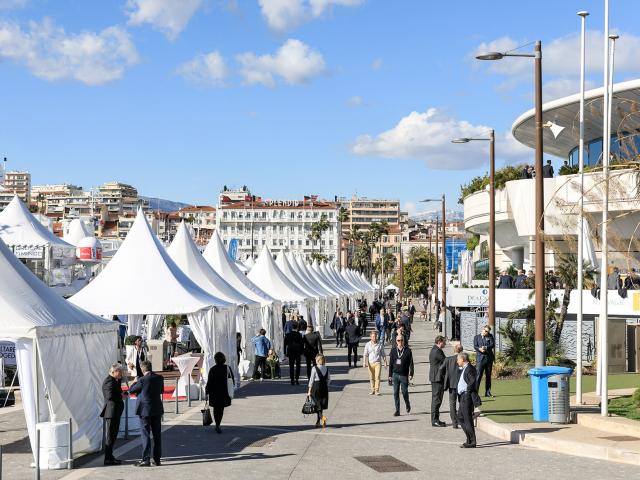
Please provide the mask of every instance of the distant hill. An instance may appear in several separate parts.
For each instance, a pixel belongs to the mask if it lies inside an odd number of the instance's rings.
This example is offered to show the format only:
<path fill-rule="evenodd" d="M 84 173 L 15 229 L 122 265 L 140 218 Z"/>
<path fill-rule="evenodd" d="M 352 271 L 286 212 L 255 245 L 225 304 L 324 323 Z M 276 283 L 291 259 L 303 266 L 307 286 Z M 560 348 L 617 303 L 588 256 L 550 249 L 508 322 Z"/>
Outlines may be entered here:
<path fill-rule="evenodd" d="M 410 219 L 416 221 L 435 221 L 436 219 L 441 220 L 442 216 L 441 210 L 432 210 L 434 211 L 421 212 L 417 212 L 410 216 Z M 463 212 L 455 210 L 447 210 L 446 214 L 448 222 L 453 221 L 460 221 L 464 220 Z"/>
<path fill-rule="evenodd" d="M 141 197 L 149 202 L 150 208 L 154 210 L 158 210 L 166 212 L 172 212 L 180 210 L 182 208 L 190 206 L 190 204 L 163 199 L 141 196 Z"/>

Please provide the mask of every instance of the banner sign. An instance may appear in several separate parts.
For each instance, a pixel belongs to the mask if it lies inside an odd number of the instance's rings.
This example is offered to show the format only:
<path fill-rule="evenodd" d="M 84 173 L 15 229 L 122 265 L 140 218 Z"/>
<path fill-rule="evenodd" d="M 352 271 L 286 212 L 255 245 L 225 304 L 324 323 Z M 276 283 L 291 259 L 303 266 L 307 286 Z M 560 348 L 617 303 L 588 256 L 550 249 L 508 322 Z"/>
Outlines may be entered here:
<path fill-rule="evenodd" d="M 22 245 L 16 245 L 12 248 L 16 257 L 26 259 L 42 259 L 44 256 L 44 249 L 42 246 Z"/>
<path fill-rule="evenodd" d="M 13 342 L 0 342 L 0 358 L 3 358 L 5 366 L 16 366 L 15 345 Z"/>
<path fill-rule="evenodd" d="M 238 240 L 236 239 L 231 239 L 229 243 L 229 254 L 230 258 L 234 261 L 236 261 L 237 252 L 238 244 Z"/>

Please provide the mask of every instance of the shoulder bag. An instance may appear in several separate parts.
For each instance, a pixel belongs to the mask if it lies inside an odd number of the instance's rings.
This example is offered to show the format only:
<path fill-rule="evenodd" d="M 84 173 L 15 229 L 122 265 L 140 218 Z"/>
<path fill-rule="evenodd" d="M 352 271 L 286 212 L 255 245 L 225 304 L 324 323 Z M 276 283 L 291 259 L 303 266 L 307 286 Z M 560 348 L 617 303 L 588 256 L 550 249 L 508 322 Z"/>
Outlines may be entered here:
<path fill-rule="evenodd" d="M 202 424 L 203 426 L 207 426 L 212 425 L 213 421 L 210 409 L 207 400 L 205 400 L 204 407 L 201 411 L 202 417 Z"/>
<path fill-rule="evenodd" d="M 316 413 L 316 406 L 315 402 L 311 397 L 307 396 L 302 408 L 302 413 L 305 415 L 309 415 L 315 413 Z"/>
<path fill-rule="evenodd" d="M 227 390 L 229 398 L 232 399 L 234 398 L 235 388 L 235 381 L 232 370 L 228 365 L 227 368 Z"/>

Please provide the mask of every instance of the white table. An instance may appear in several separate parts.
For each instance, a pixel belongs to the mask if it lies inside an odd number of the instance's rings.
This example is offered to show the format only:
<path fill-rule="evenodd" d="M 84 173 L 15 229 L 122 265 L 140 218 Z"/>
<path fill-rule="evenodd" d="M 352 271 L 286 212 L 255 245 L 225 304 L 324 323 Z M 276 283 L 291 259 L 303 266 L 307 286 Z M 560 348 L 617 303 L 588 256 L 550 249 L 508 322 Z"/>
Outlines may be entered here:
<path fill-rule="evenodd" d="M 187 385 L 191 385 L 191 399 L 197 398 L 197 394 L 193 395 L 193 391 L 197 392 L 197 385 L 194 385 L 194 382 L 189 380 L 191 374 L 194 367 L 201 358 L 198 356 L 192 356 L 190 353 L 178 356 L 172 357 L 172 361 L 178 368 L 180 374 L 177 391 L 174 391 L 172 398 L 175 398 L 175 395 L 187 397 Z"/>

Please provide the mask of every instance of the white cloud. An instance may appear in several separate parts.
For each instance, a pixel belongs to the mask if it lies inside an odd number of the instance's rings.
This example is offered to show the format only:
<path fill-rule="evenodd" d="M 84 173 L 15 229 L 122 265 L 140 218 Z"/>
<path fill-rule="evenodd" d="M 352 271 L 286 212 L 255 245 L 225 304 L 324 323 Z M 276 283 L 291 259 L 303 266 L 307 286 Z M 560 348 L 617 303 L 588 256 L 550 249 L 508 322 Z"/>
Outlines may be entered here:
<path fill-rule="evenodd" d="M 84 32 L 77 34 L 67 34 L 62 27 L 57 27 L 48 18 L 40 22 L 29 22 L 28 29 L 24 30 L 16 23 L 0 22 L 0 58 L 10 59 L 26 66 L 36 76 L 50 81 L 70 79 L 79 81 L 88 85 L 101 85 L 121 78 L 126 67 L 138 63 L 137 51 L 127 32 L 122 28 L 115 26 L 107 28 L 98 33 L 92 32 Z"/>
<path fill-rule="evenodd" d="M 355 107 L 362 106 L 364 103 L 363 97 L 355 95 L 348 99 L 347 103 L 351 106 Z"/>
<path fill-rule="evenodd" d="M 417 206 L 415 202 L 409 201 L 407 201 L 402 204 L 402 210 L 407 212 L 409 216 L 412 216 L 417 213 Z"/>
<path fill-rule="evenodd" d="M 580 37 L 577 33 L 555 39 L 543 44 L 543 58 L 542 63 L 544 76 L 552 79 L 545 85 L 552 91 L 544 93 L 545 99 L 578 92 L 577 82 L 580 74 Z M 533 62 L 531 58 L 513 58 L 482 62 L 473 60 L 478 66 L 482 65 L 490 72 L 508 78 L 500 85 L 500 89 L 509 89 L 524 81 L 532 82 L 533 76 Z M 615 73 L 636 73 L 640 68 L 640 57 L 636 54 L 640 48 L 640 36 L 627 33 L 620 33 L 620 39 L 616 42 Z M 586 73 L 593 76 L 601 81 L 603 60 L 603 33 L 592 30 L 586 32 L 585 50 L 586 54 Z M 504 37 L 480 44 L 473 53 L 473 57 L 481 52 L 496 51 L 503 52 L 512 50 L 528 42 L 522 40 L 518 41 L 509 37 Z M 529 45 L 517 51 L 526 53 L 532 50 L 533 46 Z"/>
<path fill-rule="evenodd" d="M 349 7 L 361 5 L 365 0 L 258 0 L 262 13 L 266 20 L 269 27 L 276 32 L 283 32 L 291 30 L 306 22 L 319 18 L 329 9 L 334 6 L 344 6 Z"/>
<path fill-rule="evenodd" d="M 263 85 L 269 87 L 274 87 L 278 76 L 286 83 L 292 85 L 299 85 L 309 82 L 326 71 L 325 63 L 321 54 L 299 40 L 290 39 L 272 55 L 263 55 L 259 56 L 252 52 L 248 52 L 241 54 L 236 57 L 241 67 L 241 74 L 246 85 Z"/>
<path fill-rule="evenodd" d="M 575 77 L 560 77 L 544 83 L 543 88 L 543 100 L 548 101 L 579 93 L 579 78 Z M 596 83 L 586 78 L 585 83 L 585 89 L 588 90 L 596 87 Z"/>
<path fill-rule="evenodd" d="M 20 8 L 26 6 L 29 0 L 0 0 L 0 10 L 6 10 Z"/>
<path fill-rule="evenodd" d="M 371 65 L 371 69 L 375 71 L 379 70 L 382 68 L 383 64 L 383 60 L 380 58 L 375 58 Z"/>
<path fill-rule="evenodd" d="M 429 169 L 458 170 L 478 167 L 488 162 L 487 142 L 472 142 L 462 145 L 450 143 L 452 139 L 459 137 L 487 137 L 490 128 L 482 125 L 474 125 L 466 121 L 449 117 L 435 108 L 430 108 L 425 112 L 412 112 L 400 120 L 396 126 L 375 136 L 363 135 L 357 138 L 351 148 L 353 153 L 364 156 L 376 156 L 395 159 L 415 159 L 425 161 Z M 510 135 L 497 140 L 496 152 L 499 159 L 515 160 L 531 153 L 529 149 L 517 143 Z"/>
<path fill-rule="evenodd" d="M 177 73 L 191 83 L 208 86 L 223 86 L 228 73 L 228 69 L 225 61 L 222 55 L 218 51 L 214 51 L 207 54 L 200 54 L 193 59 L 185 63 L 178 67 Z"/>
<path fill-rule="evenodd" d="M 175 40 L 180 33 L 186 26 L 192 17 L 203 4 L 203 0 L 127 0 L 126 12 L 129 18 L 129 25 L 136 25 L 149 24 L 160 31 L 170 40 Z"/>

